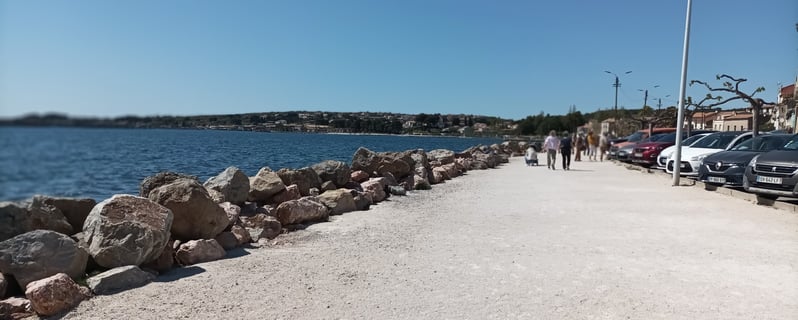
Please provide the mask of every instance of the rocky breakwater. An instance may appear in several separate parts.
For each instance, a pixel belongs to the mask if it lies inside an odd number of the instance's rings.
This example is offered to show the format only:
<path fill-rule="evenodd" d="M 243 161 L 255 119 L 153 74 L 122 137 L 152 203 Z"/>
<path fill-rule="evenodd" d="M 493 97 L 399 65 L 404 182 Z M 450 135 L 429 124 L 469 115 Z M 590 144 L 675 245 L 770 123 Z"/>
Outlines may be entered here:
<path fill-rule="evenodd" d="M 469 170 L 495 168 L 518 151 L 506 145 L 475 146 L 459 153 L 449 150 L 411 150 L 399 152 L 374 152 L 362 147 L 354 153 L 351 163 L 328 160 L 304 168 L 272 170 L 266 166 L 251 177 L 235 167 L 230 167 L 202 184 L 195 176 L 172 172 L 162 172 L 142 180 L 138 195 L 115 195 L 98 203 L 91 199 L 75 199 L 38 196 L 25 203 L 0 202 L 0 319 L 24 317 L 35 313 L 44 316 L 61 314 L 93 295 L 109 294 L 145 285 L 162 273 L 176 268 L 225 258 L 228 251 L 244 246 L 255 248 L 273 244 L 273 239 L 284 233 L 303 228 L 308 224 L 328 221 L 329 217 L 357 210 L 365 210 L 391 196 L 402 196 L 417 190 L 424 190 L 458 176 Z"/>

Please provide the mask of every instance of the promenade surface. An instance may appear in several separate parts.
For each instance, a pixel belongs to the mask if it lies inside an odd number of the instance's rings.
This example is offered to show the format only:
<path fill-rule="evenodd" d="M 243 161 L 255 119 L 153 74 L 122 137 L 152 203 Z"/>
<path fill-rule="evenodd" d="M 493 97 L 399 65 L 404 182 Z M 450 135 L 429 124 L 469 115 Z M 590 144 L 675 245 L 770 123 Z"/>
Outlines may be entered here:
<path fill-rule="evenodd" d="M 241 256 L 176 270 L 143 287 L 110 296 L 95 297 L 64 317 L 73 319 L 518 319 L 798 319 L 798 215 L 692 187 L 672 187 L 669 179 L 632 171 L 608 162 L 573 162 L 571 171 L 526 167 L 519 157 L 499 169 L 469 172 L 466 176 L 376 205 L 370 211 L 350 213 L 280 238 L 281 245 L 236 251 Z"/>

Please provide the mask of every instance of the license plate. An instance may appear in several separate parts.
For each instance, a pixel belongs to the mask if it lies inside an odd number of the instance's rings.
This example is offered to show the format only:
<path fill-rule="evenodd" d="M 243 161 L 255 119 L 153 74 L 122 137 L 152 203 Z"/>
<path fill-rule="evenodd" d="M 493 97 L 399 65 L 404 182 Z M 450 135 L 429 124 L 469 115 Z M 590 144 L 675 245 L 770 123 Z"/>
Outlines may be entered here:
<path fill-rule="evenodd" d="M 637 158 L 643 157 L 643 154 L 641 153 L 634 153 L 634 157 L 639 157 Z"/>
<path fill-rule="evenodd" d="M 756 181 L 761 183 L 780 184 L 782 183 L 782 178 L 778 177 L 758 176 L 756 176 Z"/>
<path fill-rule="evenodd" d="M 709 182 L 718 183 L 724 183 L 726 182 L 726 178 L 722 177 L 714 177 L 712 176 L 708 177 L 708 179 Z"/>

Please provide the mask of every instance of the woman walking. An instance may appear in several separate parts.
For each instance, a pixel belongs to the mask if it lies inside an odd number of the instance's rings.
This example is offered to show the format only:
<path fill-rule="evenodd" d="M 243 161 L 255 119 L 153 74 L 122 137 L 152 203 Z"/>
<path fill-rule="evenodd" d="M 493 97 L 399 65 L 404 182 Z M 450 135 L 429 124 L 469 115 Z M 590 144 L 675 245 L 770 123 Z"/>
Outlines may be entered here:
<path fill-rule="evenodd" d="M 543 149 L 547 152 L 547 167 L 552 170 L 555 170 L 556 160 L 556 155 L 558 150 L 560 146 L 560 142 L 556 135 L 556 131 L 551 130 L 548 135 L 544 141 Z"/>
<path fill-rule="evenodd" d="M 588 157 L 590 161 L 596 161 L 596 154 L 599 143 L 599 139 L 595 136 L 594 131 L 590 130 L 587 135 L 588 149 Z"/>

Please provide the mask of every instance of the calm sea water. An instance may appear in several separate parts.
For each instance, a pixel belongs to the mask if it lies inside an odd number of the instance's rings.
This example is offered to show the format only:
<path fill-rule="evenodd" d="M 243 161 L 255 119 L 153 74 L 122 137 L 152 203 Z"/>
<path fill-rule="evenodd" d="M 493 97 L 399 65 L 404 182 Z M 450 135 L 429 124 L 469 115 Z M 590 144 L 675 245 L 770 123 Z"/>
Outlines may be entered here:
<path fill-rule="evenodd" d="M 139 183 L 146 177 L 161 171 L 172 171 L 198 176 L 202 182 L 231 166 L 236 166 L 252 177 L 264 165 L 276 170 L 282 168 L 301 168 L 329 159 L 350 163 L 355 150 L 362 146 L 374 151 L 401 151 L 420 148 L 425 150 L 448 149 L 458 152 L 475 145 L 498 143 L 499 139 L 365 135 L 339 135 L 198 130 L 136 129 L 48 128 L 0 127 L 0 200 L 19 200 L 28 198 L 35 194 L 75 197 L 89 197 L 100 201 L 118 193 L 137 194 Z"/>

